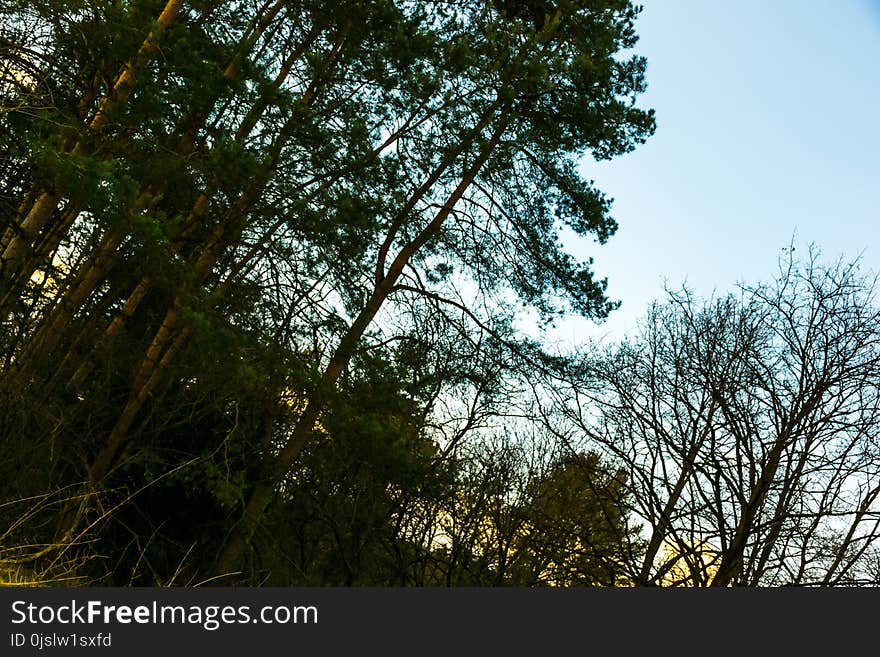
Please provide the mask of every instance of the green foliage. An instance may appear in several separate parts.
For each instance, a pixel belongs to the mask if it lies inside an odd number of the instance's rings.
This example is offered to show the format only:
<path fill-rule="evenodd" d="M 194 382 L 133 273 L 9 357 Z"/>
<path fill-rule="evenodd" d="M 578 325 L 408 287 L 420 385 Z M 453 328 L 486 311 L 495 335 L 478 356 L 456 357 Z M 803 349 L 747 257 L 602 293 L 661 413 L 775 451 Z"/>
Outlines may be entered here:
<path fill-rule="evenodd" d="M 599 536 L 602 552 L 571 565 L 580 575 L 553 575 L 555 583 L 615 583 L 609 555 L 622 518 L 595 516 L 595 509 L 616 496 L 615 484 L 593 464 L 586 476 L 600 490 L 591 496 L 563 469 L 513 501 L 505 477 L 469 466 L 454 455 L 459 444 L 478 437 L 529 382 L 524 369 L 563 373 L 569 364 L 516 333 L 516 325 L 533 309 L 546 322 L 568 311 L 599 319 L 615 307 L 589 266 L 565 252 L 561 230 L 605 242 L 616 230 L 608 198 L 577 174 L 578 157 L 608 158 L 629 151 L 653 132 L 653 114 L 634 105 L 644 86 L 645 60 L 622 54 L 634 45 L 636 9 L 626 1 L 494 2 L 188 2 L 162 26 L 163 0 L 69 2 L 0 0 L 1 50 L 11 64 L 0 68 L 0 197 L 0 324 L 0 441 L 21 464 L 5 480 L 3 494 L 17 498 L 57 491 L 70 493 L 21 524 L 0 513 L 20 534 L 6 539 L 18 547 L 68 541 L 78 526 L 90 529 L 74 547 L 92 581 L 111 584 L 194 583 L 212 573 L 213 561 L 242 529 L 244 510 L 262 503 L 244 541 L 251 559 L 242 581 L 320 584 L 542 583 L 543 569 L 521 564 L 522 578 L 490 556 L 485 538 L 440 546 L 427 533 L 432 509 L 483 520 L 490 508 L 556 544 Z M 552 488 L 579 490 L 588 528 L 549 502 Z M 562 559 L 516 546 L 515 531 L 505 547 L 518 560 Z M 481 482 L 493 489 L 471 496 L 466 487 Z"/>
<path fill-rule="evenodd" d="M 626 479 L 623 472 L 608 472 L 595 453 L 573 455 L 553 463 L 546 475 L 533 483 L 528 492 L 527 529 L 519 539 L 517 548 L 527 555 L 518 565 L 527 579 L 524 583 L 538 582 L 549 585 L 562 586 L 590 585 L 613 586 L 627 584 L 626 567 L 639 552 L 637 532 L 626 525 L 625 502 Z"/>

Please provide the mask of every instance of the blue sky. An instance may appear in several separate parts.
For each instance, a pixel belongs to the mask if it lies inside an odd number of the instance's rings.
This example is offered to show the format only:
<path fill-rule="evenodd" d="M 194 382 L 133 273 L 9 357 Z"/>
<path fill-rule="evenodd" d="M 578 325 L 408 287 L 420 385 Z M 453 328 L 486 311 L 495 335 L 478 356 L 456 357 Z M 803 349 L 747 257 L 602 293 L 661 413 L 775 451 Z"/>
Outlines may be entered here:
<path fill-rule="evenodd" d="M 583 331 L 619 338 L 645 311 L 651 299 L 663 297 L 663 287 L 687 285 L 703 296 L 732 289 L 738 281 L 755 282 L 773 276 L 780 253 L 796 232 L 798 247 L 814 242 L 828 258 L 862 255 L 865 269 L 880 270 L 880 0 L 738 0 L 643 0 L 644 10 L 636 24 L 640 39 L 636 52 L 648 57 L 648 90 L 639 105 L 657 110 L 657 133 L 631 154 L 603 163 L 585 162 L 581 171 L 614 200 L 613 213 L 621 227 L 605 246 L 584 242 L 573 249 L 578 256 L 594 256 L 596 274 L 609 279 L 609 296 L 624 303 L 605 324 L 593 330 L 579 323 L 560 327 L 560 338 L 583 337 Z"/>

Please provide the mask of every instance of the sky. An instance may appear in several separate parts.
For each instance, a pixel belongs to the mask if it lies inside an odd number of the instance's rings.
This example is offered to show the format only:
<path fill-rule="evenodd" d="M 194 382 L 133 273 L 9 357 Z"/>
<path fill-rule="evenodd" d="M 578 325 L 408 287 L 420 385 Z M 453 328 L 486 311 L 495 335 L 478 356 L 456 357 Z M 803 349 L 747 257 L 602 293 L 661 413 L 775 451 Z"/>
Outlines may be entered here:
<path fill-rule="evenodd" d="M 594 257 L 594 273 L 609 280 L 608 296 L 623 303 L 602 326 L 575 321 L 558 327 L 559 339 L 579 341 L 586 333 L 595 338 L 617 339 L 633 328 L 652 300 L 664 297 L 664 286 L 679 289 L 683 283 L 702 296 L 733 290 L 736 284 L 772 279 L 783 249 L 795 238 L 795 247 L 818 246 L 827 259 L 861 257 L 864 270 L 880 270 L 880 0 L 711 0 L 641 0 L 644 10 L 635 24 L 641 39 L 634 51 L 648 59 L 648 89 L 638 105 L 656 109 L 657 130 L 651 138 L 633 152 L 606 162 L 584 161 L 581 173 L 614 200 L 612 211 L 620 229 L 604 246 L 586 241 L 569 247 L 578 257 Z"/>

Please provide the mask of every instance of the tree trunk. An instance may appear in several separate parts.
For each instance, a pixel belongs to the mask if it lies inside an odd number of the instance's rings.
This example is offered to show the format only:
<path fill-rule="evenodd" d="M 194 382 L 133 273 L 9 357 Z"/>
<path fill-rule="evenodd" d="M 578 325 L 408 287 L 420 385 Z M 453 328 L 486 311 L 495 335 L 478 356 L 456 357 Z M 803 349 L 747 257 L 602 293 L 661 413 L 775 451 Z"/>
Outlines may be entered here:
<path fill-rule="evenodd" d="M 126 103 L 134 87 L 135 80 L 149 60 L 158 50 L 160 36 L 176 18 L 183 4 L 183 0 L 168 0 L 157 20 L 156 28 L 150 32 L 135 56 L 124 65 L 122 71 L 115 80 L 111 90 L 101 101 L 95 114 L 88 126 L 91 131 L 98 132 L 109 123 L 111 114 Z M 9 293 L 15 290 L 14 282 L 21 279 L 24 262 L 32 253 L 34 242 L 56 210 L 61 199 L 59 192 L 52 190 L 44 190 L 37 194 L 37 199 L 8 242 L 0 257 L 5 293 Z M 88 154 L 88 149 L 82 142 L 78 142 L 72 149 L 72 154 Z"/>
<path fill-rule="evenodd" d="M 306 401 L 306 405 L 287 442 L 269 467 L 266 476 L 256 483 L 239 522 L 232 531 L 226 548 L 215 565 L 214 576 L 220 577 L 237 572 L 247 546 L 260 523 L 279 483 L 286 475 L 312 433 L 318 417 L 329 399 L 342 372 L 347 368 L 355 349 L 363 334 L 372 322 L 393 289 L 404 268 L 421 248 L 438 233 L 455 206 L 469 187 L 499 142 L 508 122 L 507 116 L 503 115 L 500 123 L 476 160 L 434 218 L 411 242 L 402 248 L 385 275 L 377 284 L 370 298 L 339 343 L 318 384 Z M 486 125 L 492 119 L 489 114 L 480 125 Z"/>

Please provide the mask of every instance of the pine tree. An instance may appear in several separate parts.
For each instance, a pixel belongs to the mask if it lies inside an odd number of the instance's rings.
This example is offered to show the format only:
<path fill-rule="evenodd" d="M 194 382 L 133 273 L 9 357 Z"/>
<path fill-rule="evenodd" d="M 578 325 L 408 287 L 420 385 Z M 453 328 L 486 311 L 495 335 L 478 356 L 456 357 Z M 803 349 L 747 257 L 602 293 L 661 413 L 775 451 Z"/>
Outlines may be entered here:
<path fill-rule="evenodd" d="M 3 444 L 14 467 L 5 485 L 9 500 L 53 492 L 17 542 L 77 546 L 84 528 L 95 528 L 102 513 L 194 466 L 218 451 L 249 456 L 228 461 L 236 499 L 206 493 L 225 548 L 214 572 L 237 571 L 253 536 L 320 425 L 331 425 L 348 375 L 364 374 L 365 355 L 394 340 L 415 341 L 430 324 L 442 337 L 483 335 L 515 357 L 554 367 L 554 362 L 516 334 L 513 299 L 537 310 L 545 322 L 567 311 L 600 318 L 614 308 L 587 263 L 576 262 L 558 243 L 562 227 L 603 242 L 616 230 L 607 198 L 577 174 L 577 159 L 588 152 L 601 160 L 628 151 L 653 132 L 653 115 L 633 105 L 644 86 L 644 60 L 619 55 L 634 44 L 636 9 L 625 1 L 533 3 L 523 12 L 495 3 L 322 2 L 271 0 L 229 3 L 140 0 L 132 3 L 5 0 L 0 7 L 4 59 L 0 121 L 3 229 L 0 307 L 4 329 L 0 396 Z M 175 453 L 181 432 L 198 437 Z M 473 300 L 459 291 L 471 286 L 481 291 Z M 293 413 L 285 406 L 293 390 L 298 401 Z"/>

